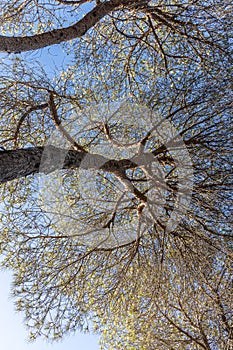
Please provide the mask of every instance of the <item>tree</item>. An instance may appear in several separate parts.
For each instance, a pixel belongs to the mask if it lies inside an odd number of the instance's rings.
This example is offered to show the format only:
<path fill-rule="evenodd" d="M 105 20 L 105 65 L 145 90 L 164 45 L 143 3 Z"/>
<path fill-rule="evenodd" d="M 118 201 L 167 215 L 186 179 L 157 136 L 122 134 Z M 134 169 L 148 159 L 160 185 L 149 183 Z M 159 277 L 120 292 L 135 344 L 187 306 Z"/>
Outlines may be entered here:
<path fill-rule="evenodd" d="M 51 339 L 57 339 L 77 329 L 101 331 L 103 337 L 102 348 L 127 349 L 211 349 L 227 348 L 230 343 L 232 328 L 231 262 L 232 258 L 231 244 L 232 136 L 231 116 L 232 106 L 232 63 L 231 2 L 213 1 L 168 2 L 116 0 L 91 3 L 87 5 L 87 1 L 57 1 L 37 1 L 6 3 L 0 4 L 3 30 L 0 40 L 0 50 L 13 53 L 37 49 L 45 46 L 63 42 L 63 49 L 70 54 L 69 65 L 52 76 L 28 54 L 5 57 L 1 67 L 1 143 L 6 149 L 0 150 L 0 178 L 2 199 L 1 236 L 4 266 L 13 269 L 15 274 L 13 294 L 16 298 L 17 309 L 25 311 L 26 323 L 31 330 L 31 338 L 43 335 Z M 85 5 L 87 14 L 80 18 Z M 11 29 L 16 36 L 9 37 Z M 57 130 L 51 136 L 51 127 Z M 13 25 L 17 21 L 20 27 Z"/>

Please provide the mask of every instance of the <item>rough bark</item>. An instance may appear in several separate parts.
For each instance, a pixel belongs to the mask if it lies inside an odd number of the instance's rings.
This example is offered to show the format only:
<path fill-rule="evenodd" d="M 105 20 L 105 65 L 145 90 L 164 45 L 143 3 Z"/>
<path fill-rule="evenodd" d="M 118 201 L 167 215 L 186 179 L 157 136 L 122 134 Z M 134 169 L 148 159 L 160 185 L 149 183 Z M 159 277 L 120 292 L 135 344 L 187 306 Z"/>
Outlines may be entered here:
<path fill-rule="evenodd" d="M 82 36 L 105 16 L 115 10 L 123 6 L 128 4 L 135 3 L 135 1 L 129 0 L 112 0 L 108 2 L 102 3 L 97 6 L 83 17 L 83 18 L 73 25 L 69 26 L 70 27 L 56 29 L 48 32 L 31 36 L 15 37 L 4 36 L 0 35 L 0 51 L 4 52 L 13 53 L 19 53 L 21 52 L 39 49 L 44 47 L 56 44 L 60 44 L 62 42 L 74 39 Z"/>
<path fill-rule="evenodd" d="M 13 150 L 1 151 L 0 154 L 0 183 L 4 183 L 12 180 L 27 176 L 31 174 L 38 173 L 40 167 L 42 156 L 45 147 L 29 147 L 31 148 Z M 47 171 L 48 169 L 48 173 L 50 169 L 48 166 Z M 53 164 L 50 165 L 53 166 Z M 51 157 L 52 159 L 52 154 Z"/>
<path fill-rule="evenodd" d="M 61 149 L 53 146 L 47 146 L 45 147 L 31 147 L 23 149 L 0 151 L 0 183 L 5 183 L 10 181 L 16 179 L 41 172 L 47 174 L 60 169 L 73 169 L 81 167 L 85 169 L 101 169 L 115 174 L 119 176 L 124 173 L 125 170 L 139 166 L 133 160 L 127 159 L 117 160 L 109 159 L 97 154 L 91 154 L 74 150 Z M 148 161 L 142 159 L 141 162 Z"/>

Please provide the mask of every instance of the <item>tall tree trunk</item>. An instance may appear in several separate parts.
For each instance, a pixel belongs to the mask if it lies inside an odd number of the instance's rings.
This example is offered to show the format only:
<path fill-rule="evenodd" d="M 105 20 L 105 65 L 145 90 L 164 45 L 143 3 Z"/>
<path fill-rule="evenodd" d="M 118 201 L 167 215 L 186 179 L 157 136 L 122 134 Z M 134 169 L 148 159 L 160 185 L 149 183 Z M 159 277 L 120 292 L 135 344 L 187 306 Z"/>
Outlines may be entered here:
<path fill-rule="evenodd" d="M 125 170 L 139 166 L 134 161 L 129 159 L 115 160 L 106 158 L 98 154 L 91 154 L 84 151 L 80 151 L 63 149 L 52 146 L 47 146 L 45 147 L 31 147 L 23 149 L 0 151 L 0 183 L 6 183 L 6 182 L 40 172 L 47 174 L 60 169 L 72 169 L 81 167 L 84 169 L 101 169 L 115 174 L 122 177 Z M 141 164 L 146 160 L 142 159 Z"/>
<path fill-rule="evenodd" d="M 0 151 L 0 183 L 4 183 L 12 180 L 40 172 L 49 173 L 57 169 L 61 168 L 78 167 L 84 155 L 83 153 L 71 150 L 69 151 L 51 146 L 47 148 L 43 147 L 31 147 L 23 149 Z"/>

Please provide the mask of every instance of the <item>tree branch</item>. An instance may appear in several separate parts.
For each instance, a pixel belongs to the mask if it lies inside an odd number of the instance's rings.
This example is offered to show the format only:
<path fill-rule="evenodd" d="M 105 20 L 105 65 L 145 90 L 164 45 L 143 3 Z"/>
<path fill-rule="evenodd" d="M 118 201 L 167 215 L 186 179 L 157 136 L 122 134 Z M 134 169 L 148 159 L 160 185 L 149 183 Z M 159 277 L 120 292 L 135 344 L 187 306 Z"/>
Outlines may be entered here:
<path fill-rule="evenodd" d="M 17 53 L 27 51 L 36 50 L 48 46 L 71 40 L 77 38 L 81 37 L 91 28 L 97 23 L 105 16 L 124 5 L 135 3 L 135 1 L 129 0 L 111 0 L 111 1 L 100 3 L 80 20 L 74 24 L 70 26 L 65 28 L 61 28 L 49 31 L 44 33 L 31 36 L 14 37 L 6 36 L 0 36 L 0 52 Z"/>
<path fill-rule="evenodd" d="M 74 149 L 78 151 L 85 152 L 86 152 L 84 148 L 76 142 L 73 138 L 62 125 L 61 120 L 59 119 L 56 107 L 54 100 L 53 94 L 54 93 L 50 92 L 49 97 L 49 105 L 52 116 L 56 127 L 61 133 L 68 142 L 70 142 Z"/>

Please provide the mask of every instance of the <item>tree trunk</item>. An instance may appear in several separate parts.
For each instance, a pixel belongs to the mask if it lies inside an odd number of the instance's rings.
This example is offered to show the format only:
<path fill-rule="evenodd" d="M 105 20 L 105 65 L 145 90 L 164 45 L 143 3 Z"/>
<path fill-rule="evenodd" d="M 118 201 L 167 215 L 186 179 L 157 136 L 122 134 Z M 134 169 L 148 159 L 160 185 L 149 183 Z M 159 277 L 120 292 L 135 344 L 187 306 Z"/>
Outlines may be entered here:
<path fill-rule="evenodd" d="M 91 154 L 74 150 L 63 149 L 52 146 L 48 146 L 44 147 L 31 147 L 23 149 L 0 151 L 0 183 L 6 183 L 6 182 L 40 172 L 47 174 L 60 169 L 73 169 L 81 167 L 84 169 L 99 169 L 113 173 L 120 177 L 126 170 L 141 165 L 129 159 L 115 160 L 106 158 L 98 154 Z M 142 158 L 141 164 L 148 160 Z"/>

